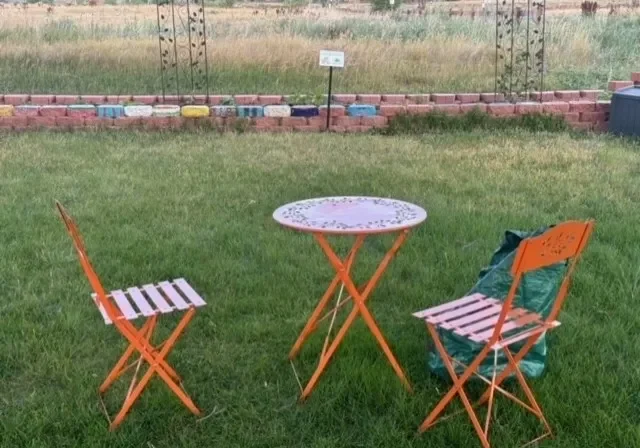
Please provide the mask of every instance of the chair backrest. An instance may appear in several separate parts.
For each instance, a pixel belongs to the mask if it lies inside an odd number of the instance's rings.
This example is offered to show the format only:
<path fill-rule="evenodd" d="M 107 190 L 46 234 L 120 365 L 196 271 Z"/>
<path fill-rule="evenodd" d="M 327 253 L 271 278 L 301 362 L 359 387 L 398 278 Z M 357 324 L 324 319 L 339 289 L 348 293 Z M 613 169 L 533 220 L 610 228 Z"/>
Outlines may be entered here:
<path fill-rule="evenodd" d="M 75 223 L 60 202 L 56 201 L 56 206 L 61 217 L 73 242 L 76 251 L 81 265 L 86 276 L 96 296 L 97 301 L 96 305 L 101 305 L 104 309 L 108 317 L 115 323 L 121 319 L 122 313 L 108 299 L 105 290 L 88 257 L 84 243 Z"/>
<path fill-rule="evenodd" d="M 578 261 L 593 232 L 594 221 L 569 221 L 556 225 L 539 236 L 526 239 L 519 245 L 511 270 L 513 281 L 505 301 L 490 344 L 495 343 L 501 334 L 503 324 L 510 311 L 523 275 L 529 272 L 564 262 L 569 263 L 551 310 L 545 321 L 550 322 L 556 319 L 567 295 L 571 279 Z"/>

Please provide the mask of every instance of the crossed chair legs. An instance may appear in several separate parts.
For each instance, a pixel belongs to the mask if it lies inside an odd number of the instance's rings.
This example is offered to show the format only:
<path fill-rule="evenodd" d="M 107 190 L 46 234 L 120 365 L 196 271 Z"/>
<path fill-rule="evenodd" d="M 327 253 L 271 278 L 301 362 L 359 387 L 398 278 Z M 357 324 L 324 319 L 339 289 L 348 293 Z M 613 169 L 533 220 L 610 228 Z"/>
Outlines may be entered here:
<path fill-rule="evenodd" d="M 195 313 L 195 308 L 189 308 L 167 340 L 157 346 L 152 345 L 152 336 L 157 324 L 158 316 L 154 315 L 146 320 L 142 327 L 134 332 L 129 330 L 125 327 L 120 329 L 130 344 L 102 384 L 99 389 L 101 398 L 113 384 L 117 380 L 126 372 L 135 366 L 135 370 L 122 407 L 112 421 L 103 403 L 103 408 L 110 422 L 110 430 L 116 429 L 122 422 L 130 409 L 137 400 L 155 373 L 159 376 L 193 414 L 201 416 L 201 412 L 196 406 L 182 387 L 180 378 L 173 368 L 167 363 L 166 358 Z M 148 369 L 138 382 L 138 375 L 143 361 L 149 365 Z M 128 361 L 137 353 L 139 353 L 138 359 L 127 365 Z"/>
<path fill-rule="evenodd" d="M 420 427 L 418 432 L 422 433 L 434 426 L 438 422 L 449 418 L 457 414 L 441 418 L 440 416 L 456 395 L 460 397 L 464 407 L 484 448 L 489 448 L 489 428 L 496 391 L 507 397 L 533 414 L 540 420 L 546 430 L 544 434 L 528 442 L 524 446 L 534 443 L 546 437 L 552 436 L 552 431 L 544 415 L 523 375 L 518 367 L 518 363 L 531 349 L 541 334 L 536 334 L 530 337 L 514 357 L 508 347 L 502 348 L 508 360 L 508 366 L 497 375 L 497 361 L 498 351 L 486 346 L 474 360 L 471 364 L 467 366 L 449 356 L 439 337 L 437 329 L 432 324 L 427 324 L 428 330 L 453 382 L 453 386 L 426 418 Z M 489 385 L 476 404 L 472 405 L 464 389 L 464 384 L 470 379 L 473 374 Z M 514 373 L 529 403 L 526 403 L 501 387 L 502 382 Z M 490 352 L 493 352 L 493 362 L 494 368 L 491 380 L 476 372 L 482 362 L 490 356 Z M 484 426 L 482 426 L 473 408 L 486 404 L 487 402 L 487 411 Z M 466 368 L 459 377 L 456 373 L 454 363 Z"/>

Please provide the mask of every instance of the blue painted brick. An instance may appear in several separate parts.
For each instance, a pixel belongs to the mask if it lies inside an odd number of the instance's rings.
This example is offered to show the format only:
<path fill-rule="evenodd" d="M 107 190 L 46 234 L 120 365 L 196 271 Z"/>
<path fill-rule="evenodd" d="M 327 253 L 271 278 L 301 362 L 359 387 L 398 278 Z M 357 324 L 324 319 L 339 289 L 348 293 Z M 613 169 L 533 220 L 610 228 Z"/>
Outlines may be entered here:
<path fill-rule="evenodd" d="M 291 109 L 291 116 L 296 117 L 313 117 L 319 115 L 319 108 L 315 106 L 303 105 L 301 106 L 293 106 Z"/>
<path fill-rule="evenodd" d="M 376 107 L 373 105 L 353 104 L 348 107 L 347 111 L 349 116 L 359 117 L 368 116 L 373 116 L 377 115 Z"/>
<path fill-rule="evenodd" d="M 237 106 L 236 109 L 237 117 L 244 118 L 254 117 L 256 118 L 264 116 L 264 111 L 262 106 Z"/>
<path fill-rule="evenodd" d="M 124 116 L 124 107 L 121 105 L 99 105 L 97 108 L 98 116 L 104 118 L 116 118 Z"/>

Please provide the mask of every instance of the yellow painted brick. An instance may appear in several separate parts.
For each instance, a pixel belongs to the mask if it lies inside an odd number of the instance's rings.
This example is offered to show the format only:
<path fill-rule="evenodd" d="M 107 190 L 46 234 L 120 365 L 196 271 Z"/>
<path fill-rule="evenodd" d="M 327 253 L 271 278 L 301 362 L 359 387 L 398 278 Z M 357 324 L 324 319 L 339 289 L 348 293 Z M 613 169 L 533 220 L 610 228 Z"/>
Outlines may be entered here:
<path fill-rule="evenodd" d="M 12 105 L 0 105 L 0 117 L 6 117 L 13 116 L 14 110 L 14 106 Z"/>
<path fill-rule="evenodd" d="M 181 113 L 183 117 L 192 118 L 206 117 L 209 116 L 209 107 L 204 105 L 190 105 L 186 106 L 182 106 Z"/>

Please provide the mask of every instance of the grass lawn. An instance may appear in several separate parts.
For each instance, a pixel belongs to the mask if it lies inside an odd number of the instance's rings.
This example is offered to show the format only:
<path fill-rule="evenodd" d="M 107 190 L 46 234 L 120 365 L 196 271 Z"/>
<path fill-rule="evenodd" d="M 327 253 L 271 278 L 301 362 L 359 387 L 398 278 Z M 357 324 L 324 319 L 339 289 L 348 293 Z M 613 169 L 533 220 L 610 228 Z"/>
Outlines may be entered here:
<path fill-rule="evenodd" d="M 410 312 L 465 294 L 507 229 L 530 229 L 569 218 L 596 218 L 597 226 L 561 318 L 563 325 L 549 337 L 550 349 L 547 374 L 531 383 L 558 437 L 541 446 L 571 447 L 640 446 L 640 320 L 637 303 L 640 292 L 640 207 L 640 151 L 623 140 L 552 135 L 474 133 L 407 138 L 373 136 L 165 134 L 38 134 L 0 137 L 0 447 L 142 447 L 479 447 L 469 421 L 462 415 L 417 438 L 416 428 L 448 386 L 426 370 L 427 333 Z M 423 205 L 429 211 L 428 221 L 413 234 L 390 267 L 369 304 L 415 388 L 413 396 L 405 392 L 362 321 L 353 328 L 313 395 L 304 405 L 296 404 L 298 387 L 286 357 L 289 349 L 331 277 L 330 267 L 311 237 L 279 228 L 271 219 L 272 210 L 286 202 L 321 195 L 363 194 L 396 197 Z M 121 353 L 123 342 L 113 329 L 104 325 L 92 302 L 70 241 L 53 207 L 57 198 L 74 214 L 105 287 L 114 288 L 184 276 L 204 295 L 210 305 L 199 312 L 169 360 L 184 377 L 186 388 L 210 418 L 198 422 L 156 378 L 118 431 L 109 433 L 97 399 L 97 387 Z M 510 447 L 534 437 L 539 429 L 535 419 L 499 398 L 493 433 L 494 446 Z M 362 280 L 386 250 L 389 237 L 369 239 L 362 253 L 356 276 Z M 297 365 L 304 377 L 310 375 L 324 338 L 319 332 L 304 349 Z M 121 396 L 110 395 L 106 404 L 114 411 Z"/>

